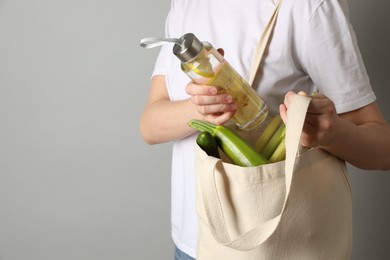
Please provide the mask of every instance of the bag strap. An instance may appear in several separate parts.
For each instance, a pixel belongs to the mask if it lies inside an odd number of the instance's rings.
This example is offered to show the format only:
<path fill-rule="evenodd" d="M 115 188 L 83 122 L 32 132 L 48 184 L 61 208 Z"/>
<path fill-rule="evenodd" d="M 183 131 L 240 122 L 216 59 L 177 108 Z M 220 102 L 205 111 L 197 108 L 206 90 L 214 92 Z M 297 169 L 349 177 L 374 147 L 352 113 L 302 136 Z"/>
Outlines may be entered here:
<path fill-rule="evenodd" d="M 198 172 L 200 181 L 202 196 L 206 214 L 211 232 L 216 241 L 222 245 L 239 250 L 244 251 L 254 249 L 266 241 L 276 230 L 285 211 L 286 205 L 290 192 L 295 163 L 299 145 L 300 138 L 303 127 L 306 114 L 311 98 L 296 94 L 293 97 L 287 113 L 286 132 L 286 149 L 285 172 L 285 179 L 286 191 L 283 206 L 280 213 L 275 217 L 234 238 L 230 238 L 224 216 L 222 206 L 220 201 L 216 184 L 216 168 L 221 166 L 222 161 L 211 157 L 207 157 L 205 162 L 210 170 Z"/>
<path fill-rule="evenodd" d="M 269 41 L 272 32 L 275 24 L 276 20 L 281 4 L 282 0 L 278 0 L 276 4 L 275 8 L 263 32 L 256 48 L 252 65 L 252 67 L 249 80 L 249 84 L 252 85 L 255 78 L 262 59 L 264 53 Z"/>

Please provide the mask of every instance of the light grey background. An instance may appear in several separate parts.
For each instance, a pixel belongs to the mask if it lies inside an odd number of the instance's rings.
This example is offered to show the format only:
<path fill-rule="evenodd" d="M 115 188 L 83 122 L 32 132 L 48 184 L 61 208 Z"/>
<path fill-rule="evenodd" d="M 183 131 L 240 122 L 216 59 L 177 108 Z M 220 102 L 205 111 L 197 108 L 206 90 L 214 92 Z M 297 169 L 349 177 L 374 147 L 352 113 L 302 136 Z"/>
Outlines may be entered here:
<path fill-rule="evenodd" d="M 138 132 L 138 120 L 148 93 L 150 75 L 158 50 L 145 50 L 138 47 L 139 39 L 149 36 L 159 36 L 163 34 L 165 17 L 170 5 L 169 0 L 0 0 L 0 260 L 121 260 L 128 259 L 137 260 L 172 259 L 173 245 L 170 239 L 169 201 L 170 191 L 170 160 L 171 144 L 149 146 L 143 143 Z M 390 225 L 389 183 L 390 172 L 364 171 L 351 167 L 354 209 L 354 260 L 389 259 Z M 389 2 L 378 0 L 350 0 L 351 19 L 356 31 L 363 56 L 381 107 L 386 118 L 390 122 L 390 105 L 388 101 L 390 85 L 389 72 L 390 65 Z"/>

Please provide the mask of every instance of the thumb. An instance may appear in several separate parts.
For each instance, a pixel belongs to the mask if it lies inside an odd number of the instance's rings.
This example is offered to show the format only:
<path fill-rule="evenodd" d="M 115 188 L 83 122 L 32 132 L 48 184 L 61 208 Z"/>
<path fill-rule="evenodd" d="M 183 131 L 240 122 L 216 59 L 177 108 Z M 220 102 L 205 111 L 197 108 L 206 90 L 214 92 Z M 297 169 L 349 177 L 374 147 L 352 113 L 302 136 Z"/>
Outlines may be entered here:
<path fill-rule="evenodd" d="M 287 122 L 287 109 L 285 105 L 284 104 L 280 104 L 279 108 L 280 116 L 284 123 L 285 125 Z"/>

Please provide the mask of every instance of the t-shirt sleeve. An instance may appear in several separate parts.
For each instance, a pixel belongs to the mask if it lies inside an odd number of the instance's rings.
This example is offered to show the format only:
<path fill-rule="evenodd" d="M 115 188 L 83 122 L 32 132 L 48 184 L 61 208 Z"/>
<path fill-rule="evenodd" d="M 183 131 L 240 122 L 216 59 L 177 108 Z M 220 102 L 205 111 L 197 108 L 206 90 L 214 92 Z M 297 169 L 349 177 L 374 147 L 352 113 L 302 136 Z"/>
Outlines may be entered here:
<path fill-rule="evenodd" d="M 162 75 L 166 76 L 166 75 L 168 71 L 168 65 L 169 65 L 168 61 L 170 57 L 172 51 L 170 47 L 169 49 L 170 46 L 166 45 L 163 45 L 160 50 L 156 60 L 154 68 L 152 73 L 152 77 L 156 75 Z"/>
<path fill-rule="evenodd" d="M 164 75 L 166 76 L 168 72 L 168 68 L 170 64 L 168 61 L 171 59 L 172 53 L 172 45 L 170 44 L 164 44 L 161 48 L 156 60 L 153 72 L 152 73 L 152 77 L 156 75 Z M 171 21 L 173 20 L 176 12 L 176 5 L 174 0 L 172 0 L 171 3 L 171 7 L 166 18 L 165 25 L 165 37 L 171 37 L 170 26 Z"/>
<path fill-rule="evenodd" d="M 352 27 L 348 19 L 348 11 L 343 0 L 324 0 L 319 6 L 310 18 L 307 26 L 303 43 L 304 56 L 303 60 L 304 68 L 316 86 L 318 90 L 330 98 L 335 104 L 338 113 L 342 113 L 354 110 L 360 108 L 373 102 L 376 98 L 370 84 L 369 80 L 357 42 L 356 36 Z"/>
<path fill-rule="evenodd" d="M 173 43 L 165 43 L 161 48 L 157 58 L 155 64 L 152 74 L 152 77 L 156 75 L 161 75 L 165 76 L 165 80 L 166 86 L 169 96 L 171 100 L 182 100 L 189 97 L 185 90 L 185 86 L 190 80 L 186 75 L 186 74 L 182 72 L 179 59 L 174 55 L 172 50 L 173 46 Z M 171 8 L 167 16 L 165 24 L 165 37 L 170 38 L 179 38 L 182 34 L 182 24 L 177 21 L 182 21 L 185 10 L 186 3 L 181 0 L 172 0 L 171 4 Z"/>

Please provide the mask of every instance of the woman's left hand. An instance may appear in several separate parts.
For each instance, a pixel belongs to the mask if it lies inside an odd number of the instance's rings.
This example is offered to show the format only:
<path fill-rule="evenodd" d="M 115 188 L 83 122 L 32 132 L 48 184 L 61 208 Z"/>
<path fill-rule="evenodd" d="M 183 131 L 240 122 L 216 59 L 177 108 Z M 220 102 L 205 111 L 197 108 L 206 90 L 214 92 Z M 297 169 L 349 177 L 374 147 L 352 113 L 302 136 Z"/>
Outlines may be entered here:
<path fill-rule="evenodd" d="M 306 147 L 319 147 L 324 148 L 328 147 L 332 143 L 335 138 L 337 131 L 337 126 L 339 118 L 334 104 L 329 98 L 322 94 L 319 93 L 312 96 L 312 99 L 309 105 L 301 137 L 301 144 Z M 282 103 L 279 108 L 281 117 L 286 124 L 287 118 L 287 111 L 292 99 L 293 95 L 296 95 L 296 93 L 289 91 L 285 96 L 283 105 Z"/>

